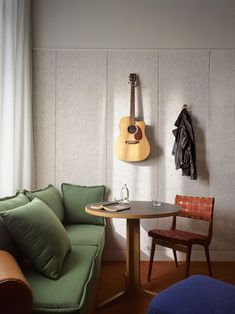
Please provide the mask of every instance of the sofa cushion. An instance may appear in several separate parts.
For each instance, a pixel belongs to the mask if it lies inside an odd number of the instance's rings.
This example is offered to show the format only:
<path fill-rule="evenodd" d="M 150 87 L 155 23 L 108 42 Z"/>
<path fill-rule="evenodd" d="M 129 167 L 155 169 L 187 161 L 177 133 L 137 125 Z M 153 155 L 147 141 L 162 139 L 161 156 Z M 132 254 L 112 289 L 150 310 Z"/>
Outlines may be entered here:
<path fill-rule="evenodd" d="M 88 313 L 88 309 L 87 308 L 91 302 L 91 296 L 94 291 L 95 285 L 95 280 L 97 276 L 97 269 L 99 261 L 99 247 L 95 246 L 74 246 L 65 259 L 63 269 L 60 278 L 55 281 L 42 276 L 31 268 L 23 268 L 24 273 L 31 287 L 34 296 L 33 305 L 33 313 Z"/>
<path fill-rule="evenodd" d="M 64 201 L 65 211 L 65 222 L 68 224 L 91 224 L 104 225 L 104 218 L 100 217 L 93 216 L 85 212 L 85 206 L 90 203 L 102 202 L 105 191 L 105 185 L 95 186 L 85 186 L 75 185 L 64 183 L 62 185 L 62 189 Z"/>
<path fill-rule="evenodd" d="M 57 189 L 52 185 L 47 185 L 49 186 L 43 189 L 42 189 L 30 191 L 24 190 L 25 195 L 30 199 L 28 200 L 32 200 L 36 197 L 41 200 L 50 207 L 50 208 L 56 215 L 59 219 L 61 221 L 63 221 L 64 215 L 64 209 L 62 197 Z"/>
<path fill-rule="evenodd" d="M 14 240 L 11 236 L 2 219 L 2 217 L 0 217 L 0 249 L 5 250 L 9 252 L 15 256 L 18 256 L 18 251 L 15 244 Z M 22 193 L 21 192 L 17 192 L 14 196 L 2 198 L 0 200 L 0 212 L 12 209 L 26 204 L 30 202 L 29 201 L 27 197 Z"/>
<path fill-rule="evenodd" d="M 65 225 L 65 228 L 67 232 L 69 238 L 72 245 L 77 246 L 77 245 L 86 246 L 104 246 L 105 238 L 105 226 L 94 225 L 84 224 L 81 224 L 77 225 Z"/>
<path fill-rule="evenodd" d="M 18 191 L 14 196 L 6 197 L 0 199 L 0 212 L 12 209 L 26 204 L 30 202 L 29 201 L 27 197 L 21 192 Z"/>
<path fill-rule="evenodd" d="M 35 268 L 47 277 L 54 279 L 58 278 L 62 269 L 64 259 L 71 247 L 70 241 L 64 228 L 60 221 L 47 205 L 37 198 L 31 202 L 23 206 L 7 211 L 1 213 L 3 220 L 12 236 L 20 246 L 24 253 L 32 262 Z"/>

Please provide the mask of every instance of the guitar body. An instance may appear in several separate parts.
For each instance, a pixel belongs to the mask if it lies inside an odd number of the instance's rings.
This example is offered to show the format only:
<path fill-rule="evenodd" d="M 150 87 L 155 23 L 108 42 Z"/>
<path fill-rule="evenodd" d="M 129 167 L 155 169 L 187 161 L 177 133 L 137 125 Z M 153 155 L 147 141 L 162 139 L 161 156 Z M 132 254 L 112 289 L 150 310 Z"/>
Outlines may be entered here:
<path fill-rule="evenodd" d="M 120 133 L 115 145 L 115 153 L 118 159 L 125 161 L 132 162 L 136 162 L 144 160 L 147 158 L 150 152 L 150 146 L 145 134 L 145 123 L 142 121 L 137 121 L 135 118 L 135 87 L 137 84 L 137 74 L 131 73 L 129 76 L 129 82 L 131 87 L 130 98 L 130 116 L 124 117 L 120 120 L 119 129 L 120 127 Z"/>
<path fill-rule="evenodd" d="M 136 121 L 132 124 L 130 124 L 130 117 L 123 117 L 120 121 L 119 127 L 120 129 L 120 133 L 115 145 L 115 153 L 118 159 L 125 161 L 134 162 L 145 160 L 148 156 L 150 152 L 150 146 L 145 134 L 145 123 L 142 121 Z"/>

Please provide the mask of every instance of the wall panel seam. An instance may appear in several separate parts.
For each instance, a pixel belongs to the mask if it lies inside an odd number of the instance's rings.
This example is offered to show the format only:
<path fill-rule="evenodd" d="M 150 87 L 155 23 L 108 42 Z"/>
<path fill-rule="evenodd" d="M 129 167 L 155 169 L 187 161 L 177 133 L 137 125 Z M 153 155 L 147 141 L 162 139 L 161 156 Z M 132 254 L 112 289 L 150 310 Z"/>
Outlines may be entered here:
<path fill-rule="evenodd" d="M 36 47 L 32 48 L 32 51 L 106 51 L 114 52 L 123 51 L 144 51 L 142 52 L 149 51 L 156 51 L 160 52 L 175 51 L 188 51 L 186 52 L 194 51 L 198 52 L 199 51 L 212 51 L 210 52 L 217 51 L 235 51 L 235 48 L 208 48 L 210 47 L 204 48 L 182 48 L 184 47 L 178 48 L 150 48 L 152 47 L 146 48 L 107 48 L 109 47 L 101 48 L 57 48 L 59 47 L 53 48 L 45 48 Z"/>
<path fill-rule="evenodd" d="M 108 137 L 107 139 L 108 135 L 108 95 L 109 97 L 108 90 L 108 78 L 109 80 L 108 73 L 108 67 L 109 57 L 109 53 L 110 52 L 106 51 L 106 87 L 106 92 L 105 109 L 105 124 L 106 122 L 105 131 L 105 184 L 107 188 L 108 180 L 108 143 L 107 145 Z"/>
<path fill-rule="evenodd" d="M 55 56 L 55 74 L 54 72 L 55 78 L 54 76 L 55 82 L 55 93 L 54 98 L 55 96 L 54 111 L 55 120 L 54 133 L 55 131 L 54 138 L 55 141 L 54 146 L 54 158 L 55 162 L 54 169 L 54 183 L 57 187 L 57 152 L 56 154 L 57 148 L 57 76 L 58 58 L 57 51 L 56 49 Z"/>
<path fill-rule="evenodd" d="M 209 66 L 208 73 L 208 81 L 209 79 L 208 86 L 208 90 L 209 88 L 208 94 L 209 98 L 208 109 L 208 115 L 209 133 L 209 154 L 208 152 L 209 158 L 209 163 L 208 167 L 209 171 L 208 177 L 209 183 L 209 194 L 211 197 L 211 182 L 210 178 L 211 174 L 211 139 L 211 51 L 209 51 L 209 57 L 208 68 Z"/>
<path fill-rule="evenodd" d="M 157 140 L 156 138 L 157 144 L 157 161 L 156 159 L 157 167 L 157 182 L 156 186 L 157 190 L 157 194 L 158 198 L 160 197 L 159 192 L 159 151 L 160 149 L 158 143 L 160 135 L 160 93 L 159 95 L 160 87 L 160 63 L 159 61 L 160 55 L 159 51 L 156 51 L 157 57 L 157 98 L 156 96 L 157 102 L 157 120 L 156 118 L 157 126 Z M 157 218 L 156 226 L 158 229 L 158 220 Z"/>
<path fill-rule="evenodd" d="M 36 106 L 34 105 L 38 103 L 35 100 L 35 94 L 33 86 L 34 88 L 35 72 L 36 71 L 33 71 L 32 78 L 32 106 L 33 114 L 32 112 L 33 120 L 33 137 L 34 143 L 33 141 L 34 155 L 34 163 L 35 181 L 35 188 L 39 187 L 38 186 L 38 164 L 37 159 L 38 153 L 37 155 L 38 147 L 38 141 L 37 140 L 38 136 L 38 132 L 37 127 L 38 129 L 37 114 L 37 104 Z M 32 63 L 34 63 L 35 62 L 36 54 L 33 53 L 33 58 Z"/>

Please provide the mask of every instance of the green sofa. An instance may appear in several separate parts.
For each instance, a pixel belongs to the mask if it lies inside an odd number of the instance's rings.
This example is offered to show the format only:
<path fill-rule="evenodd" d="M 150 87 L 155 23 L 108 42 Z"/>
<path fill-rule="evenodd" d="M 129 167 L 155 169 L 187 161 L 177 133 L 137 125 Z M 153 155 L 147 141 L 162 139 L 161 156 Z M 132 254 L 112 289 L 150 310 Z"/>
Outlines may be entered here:
<path fill-rule="evenodd" d="M 43 190 L 17 192 L 16 196 L 0 199 L 0 249 L 8 251 L 14 255 L 22 270 L 32 290 L 33 298 L 33 304 L 32 313 L 38 314 L 53 313 L 59 313 L 63 314 L 72 313 L 86 314 L 90 312 L 97 279 L 100 271 L 101 257 L 105 241 L 105 222 L 102 218 L 89 215 L 85 211 L 85 205 L 89 203 L 98 202 L 103 200 L 105 190 L 104 186 L 89 187 L 67 184 L 62 184 L 63 198 L 60 194 L 51 184 Z M 14 239 L 15 225 L 11 226 L 9 218 L 14 211 L 24 210 L 30 216 L 31 207 L 42 204 L 38 202 L 46 203 L 45 207 L 50 208 L 53 214 L 52 220 L 61 221 L 68 237 L 70 243 L 70 247 L 63 260 L 63 264 L 59 274 L 56 279 L 49 278 L 42 273 L 27 255 L 27 246 L 24 242 L 23 247 L 20 238 L 25 237 L 18 234 Z M 39 236 L 40 230 L 35 234 Z M 29 257 L 32 250 L 30 247 Z M 21 228 L 25 228 L 22 224 Z"/>

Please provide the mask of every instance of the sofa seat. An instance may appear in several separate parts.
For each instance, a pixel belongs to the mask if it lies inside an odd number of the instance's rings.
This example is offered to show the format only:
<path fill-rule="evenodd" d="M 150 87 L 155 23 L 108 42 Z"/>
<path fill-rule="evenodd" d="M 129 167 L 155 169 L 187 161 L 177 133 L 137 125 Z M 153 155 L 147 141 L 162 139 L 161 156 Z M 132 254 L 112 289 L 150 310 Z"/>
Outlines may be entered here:
<path fill-rule="evenodd" d="M 66 225 L 64 226 L 67 232 L 67 233 L 72 245 L 77 246 L 100 246 L 103 248 L 105 241 L 105 226 L 103 225 L 80 224 L 75 224 L 77 225 Z"/>
<path fill-rule="evenodd" d="M 100 266 L 99 254 L 100 248 L 97 246 L 72 246 L 72 249 L 65 259 L 62 274 L 58 280 L 52 280 L 41 275 L 33 269 L 28 267 L 24 269 L 24 273 L 31 287 L 33 294 L 33 309 L 32 313 L 38 314 L 49 313 L 76 313 L 83 314 L 88 313 L 91 302 L 87 302 L 87 300 L 91 299 L 94 291 L 97 274 Z"/>
<path fill-rule="evenodd" d="M 0 218 L 0 249 L 8 251 L 15 256 L 21 268 L 32 291 L 33 299 L 32 314 L 58 313 L 63 314 L 73 313 L 78 314 L 89 314 L 92 306 L 95 288 L 101 265 L 101 257 L 105 241 L 105 219 L 89 215 L 85 211 L 86 204 L 99 202 L 103 200 L 105 186 L 82 186 L 63 183 L 63 195 L 52 185 L 40 190 L 18 192 L 13 196 L 0 199 L 0 213 L 4 212 Z M 5 226 L 10 221 L 14 225 L 11 230 Z M 48 269 L 52 262 L 62 267 L 52 267 Z M 37 204 L 37 218 L 33 209 Z M 13 303 L 17 300 L 16 296 L 11 296 Z M 27 223 L 25 228 L 21 228 L 22 222 Z M 13 314 L 24 314 L 20 311 Z M 52 277 L 53 271 L 57 275 Z M 46 259 L 51 256 L 51 260 Z M 4 313 L 0 308 L 0 313 Z M 47 273 L 43 272 L 46 268 Z M 12 213 L 8 212 L 14 209 Z"/>

